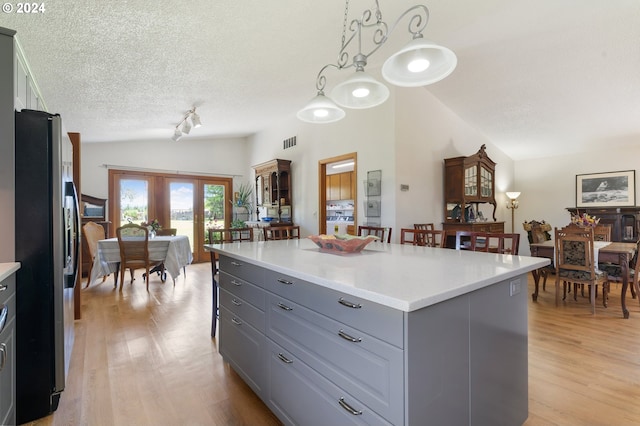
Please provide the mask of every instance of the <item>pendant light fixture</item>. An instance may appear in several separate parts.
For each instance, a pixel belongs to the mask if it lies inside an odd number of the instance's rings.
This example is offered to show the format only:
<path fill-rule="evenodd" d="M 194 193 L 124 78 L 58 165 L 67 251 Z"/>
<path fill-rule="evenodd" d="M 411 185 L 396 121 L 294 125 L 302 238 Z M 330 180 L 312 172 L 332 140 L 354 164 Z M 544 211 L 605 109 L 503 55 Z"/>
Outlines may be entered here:
<path fill-rule="evenodd" d="M 196 112 L 196 108 L 194 107 L 187 112 L 182 120 L 175 126 L 174 133 L 172 137 L 172 141 L 177 141 L 185 134 L 189 134 L 192 128 L 198 128 L 202 126 L 201 121 L 199 116 Z M 181 124 L 182 128 L 180 129 Z"/>
<path fill-rule="evenodd" d="M 404 11 L 390 27 L 383 20 L 378 0 L 375 1 L 375 8 L 365 10 L 359 19 L 352 20 L 349 26 L 350 35 L 347 39 L 347 20 L 350 0 L 346 0 L 343 24 L 342 42 L 337 62 L 323 66 L 316 77 L 316 87 L 318 95 L 296 114 L 300 120 L 313 123 L 328 123 L 338 121 L 346 115 L 336 104 L 346 108 L 359 109 L 375 107 L 385 102 L 389 95 L 389 88 L 365 72 L 368 58 L 384 45 L 402 19 L 410 15 L 407 29 L 412 38 L 410 42 L 386 60 L 382 68 L 382 74 L 386 81 L 397 86 L 416 87 L 431 84 L 443 79 L 452 73 L 457 64 L 456 55 L 449 49 L 424 39 L 422 33 L 426 27 L 429 17 L 429 9 L 423 5 L 416 5 Z M 339 70 L 355 67 L 355 73 L 344 81 L 336 85 L 331 92 L 331 99 L 324 95 L 326 80 L 324 73 L 328 68 L 335 68 Z M 362 38 L 365 31 L 372 32 L 371 42 L 372 46 L 367 53 L 363 53 Z M 351 56 L 348 49 L 355 39 L 357 44 L 357 52 Z M 327 109 L 327 105 L 334 105 L 332 109 Z"/>

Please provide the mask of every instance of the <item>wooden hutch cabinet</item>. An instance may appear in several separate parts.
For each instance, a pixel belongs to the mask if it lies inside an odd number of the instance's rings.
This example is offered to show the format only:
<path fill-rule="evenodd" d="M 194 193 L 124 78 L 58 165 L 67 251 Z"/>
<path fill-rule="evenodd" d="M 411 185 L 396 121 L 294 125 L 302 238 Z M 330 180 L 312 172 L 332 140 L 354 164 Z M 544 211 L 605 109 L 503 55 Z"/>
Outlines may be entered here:
<path fill-rule="evenodd" d="M 591 208 L 582 208 L 567 208 L 571 215 L 587 213 L 589 215 L 600 219 L 599 224 L 607 225 L 611 225 L 611 241 L 616 242 L 631 242 L 635 243 L 639 239 L 640 215 L 640 207 L 619 207 L 607 208 L 603 207 Z"/>
<path fill-rule="evenodd" d="M 457 157 L 444 160 L 444 197 L 445 219 L 443 223 L 443 229 L 450 235 L 455 234 L 455 231 L 497 232 L 504 232 L 504 222 L 497 222 L 495 215 L 497 204 L 495 198 L 495 163 L 487 155 L 485 151 L 486 147 L 484 143 L 476 154 L 466 157 Z M 494 205 L 492 214 L 493 222 L 487 221 L 472 220 L 467 213 L 468 208 L 474 211 L 474 216 L 478 211 L 478 205 L 484 203 Z"/>
<path fill-rule="evenodd" d="M 291 160 L 275 159 L 270 161 L 253 166 L 255 172 L 256 188 L 256 212 L 258 221 L 261 217 L 270 217 L 274 218 L 273 223 L 293 223 L 292 198 L 291 173 Z"/>

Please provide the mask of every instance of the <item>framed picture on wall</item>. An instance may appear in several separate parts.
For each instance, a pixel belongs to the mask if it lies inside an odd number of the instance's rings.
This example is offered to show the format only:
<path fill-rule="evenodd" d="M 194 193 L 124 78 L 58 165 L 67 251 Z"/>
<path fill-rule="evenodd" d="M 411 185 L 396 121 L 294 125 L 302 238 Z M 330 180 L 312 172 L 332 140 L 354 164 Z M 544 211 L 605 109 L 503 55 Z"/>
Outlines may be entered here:
<path fill-rule="evenodd" d="M 576 175 L 576 207 L 618 207 L 635 206 L 635 170 L 624 171 Z"/>

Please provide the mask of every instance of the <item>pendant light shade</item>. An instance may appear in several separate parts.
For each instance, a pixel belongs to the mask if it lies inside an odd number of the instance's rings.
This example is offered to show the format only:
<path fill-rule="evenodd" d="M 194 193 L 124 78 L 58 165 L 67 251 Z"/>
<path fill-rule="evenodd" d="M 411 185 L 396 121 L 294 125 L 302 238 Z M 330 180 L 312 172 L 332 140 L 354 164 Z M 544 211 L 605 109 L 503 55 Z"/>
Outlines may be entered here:
<path fill-rule="evenodd" d="M 397 86 L 408 87 L 414 87 L 428 85 L 440 81 L 452 73 L 457 64 L 457 58 L 454 52 L 445 47 L 438 45 L 419 36 L 410 42 L 386 60 L 382 68 L 382 75 L 389 82 Z"/>
<path fill-rule="evenodd" d="M 346 113 L 333 102 L 330 98 L 326 97 L 322 91 L 319 91 L 316 97 L 315 97 L 302 109 L 297 113 L 297 117 L 302 121 L 313 123 L 329 123 L 338 121 L 345 117 Z"/>
<path fill-rule="evenodd" d="M 389 89 L 383 84 L 362 70 L 357 70 L 351 77 L 335 86 L 331 93 L 331 98 L 339 105 L 347 108 L 358 109 L 370 108 L 381 104 L 387 100 L 389 96 Z"/>
<path fill-rule="evenodd" d="M 191 120 L 194 128 L 198 128 L 202 126 L 201 121 L 199 116 L 195 111 L 195 107 L 191 116 Z"/>
<path fill-rule="evenodd" d="M 182 133 L 185 134 L 189 134 L 189 133 L 191 129 L 191 124 L 187 121 L 189 120 L 185 120 L 182 127 Z"/>

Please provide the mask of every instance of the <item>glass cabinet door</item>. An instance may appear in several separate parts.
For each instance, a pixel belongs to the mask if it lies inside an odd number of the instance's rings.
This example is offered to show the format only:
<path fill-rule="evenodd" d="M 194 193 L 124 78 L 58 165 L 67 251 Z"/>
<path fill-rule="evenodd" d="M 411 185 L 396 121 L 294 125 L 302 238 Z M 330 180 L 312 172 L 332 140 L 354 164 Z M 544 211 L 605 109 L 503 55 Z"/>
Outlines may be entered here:
<path fill-rule="evenodd" d="M 465 196 L 477 196 L 478 192 L 477 183 L 477 166 L 474 165 L 465 169 L 464 174 L 464 192 Z"/>
<path fill-rule="evenodd" d="M 492 192 L 493 184 L 493 172 L 482 166 L 481 167 L 480 183 L 481 189 L 481 197 L 485 198 L 493 196 Z"/>

